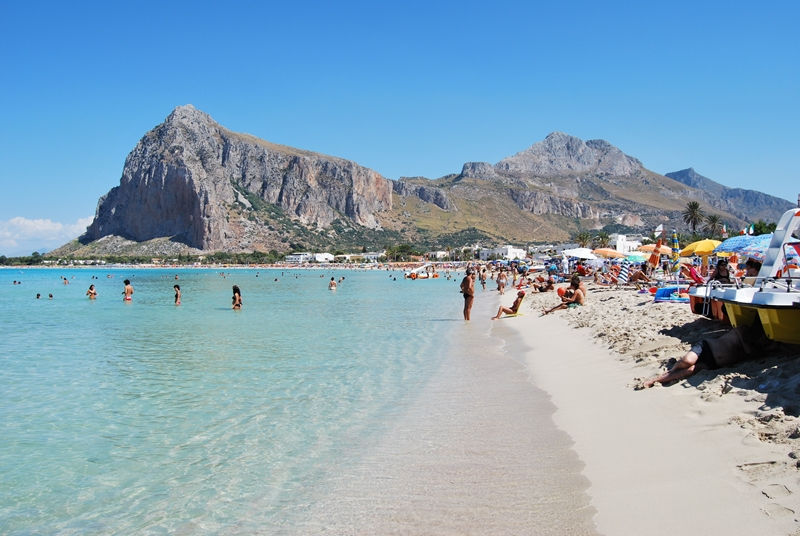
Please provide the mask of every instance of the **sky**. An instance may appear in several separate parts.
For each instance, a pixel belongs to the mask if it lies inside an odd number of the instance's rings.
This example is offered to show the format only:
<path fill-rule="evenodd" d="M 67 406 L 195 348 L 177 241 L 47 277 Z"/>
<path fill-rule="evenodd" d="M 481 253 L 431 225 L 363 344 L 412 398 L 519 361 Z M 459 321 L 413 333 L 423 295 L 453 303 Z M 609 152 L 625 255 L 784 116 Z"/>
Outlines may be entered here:
<path fill-rule="evenodd" d="M 163 121 L 177 105 L 192 104 L 226 127 L 277 143 L 350 159 L 393 179 L 405 176 L 437 177 L 458 172 L 466 161 L 496 162 L 531 146 L 555 130 L 585 139 L 605 139 L 659 174 L 689 168 L 726 186 L 756 189 L 794 202 L 800 192 L 797 155 L 800 120 L 800 41 L 797 37 L 800 2 L 633 2 L 449 1 L 287 2 L 253 1 L 203 2 L 49 2 L 0 0 L 0 255 L 27 255 L 52 249 L 81 234 L 94 215 L 98 199 L 119 183 L 125 158 L 145 133 Z"/>

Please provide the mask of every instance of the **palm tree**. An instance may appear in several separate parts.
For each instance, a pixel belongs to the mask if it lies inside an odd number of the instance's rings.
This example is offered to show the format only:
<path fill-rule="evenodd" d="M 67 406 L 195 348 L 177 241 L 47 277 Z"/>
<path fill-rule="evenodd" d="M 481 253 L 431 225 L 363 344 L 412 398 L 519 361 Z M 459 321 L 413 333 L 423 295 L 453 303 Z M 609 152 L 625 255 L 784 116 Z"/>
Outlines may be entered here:
<path fill-rule="evenodd" d="M 594 241 L 597 247 L 604 248 L 608 247 L 610 242 L 610 238 L 608 233 L 604 231 L 600 231 L 594 238 Z"/>
<path fill-rule="evenodd" d="M 709 236 L 709 237 L 713 238 L 721 234 L 723 223 L 720 216 L 715 214 L 711 214 L 705 217 L 705 225 L 704 230 Z"/>
<path fill-rule="evenodd" d="M 577 243 L 578 243 L 580 247 L 585 247 L 592 241 L 593 237 L 588 231 L 582 231 L 576 235 L 575 239 Z"/>
<path fill-rule="evenodd" d="M 703 221 L 705 215 L 700 207 L 699 203 L 695 201 L 690 201 L 687 205 L 683 213 L 683 221 L 691 226 L 693 233 L 696 233 L 697 225 Z"/>

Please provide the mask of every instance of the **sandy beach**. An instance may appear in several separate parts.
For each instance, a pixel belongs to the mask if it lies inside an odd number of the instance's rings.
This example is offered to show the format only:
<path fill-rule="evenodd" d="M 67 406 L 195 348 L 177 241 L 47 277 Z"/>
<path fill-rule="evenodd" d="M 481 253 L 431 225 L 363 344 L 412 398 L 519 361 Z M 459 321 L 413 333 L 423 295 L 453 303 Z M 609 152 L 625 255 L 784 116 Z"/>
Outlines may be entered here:
<path fill-rule="evenodd" d="M 509 306 L 514 294 L 479 290 L 471 322 L 453 326 L 459 335 L 452 356 L 421 394 L 399 412 L 390 430 L 355 463 L 346 465 L 331 478 L 320 502 L 310 508 L 311 518 L 296 533 L 343 534 L 545 534 L 670 535 L 676 534 L 783 535 L 800 534 L 799 422 L 791 410 L 800 378 L 800 361 L 789 351 L 731 369 L 701 373 L 669 387 L 634 390 L 638 378 L 654 376 L 672 357 L 679 358 L 692 343 L 718 327 L 693 315 L 686 304 L 654 304 L 648 294 L 594 288 L 585 307 L 540 317 L 541 306 L 557 303 L 555 293 L 527 296 L 522 316 L 490 321 L 499 303 Z"/>
<path fill-rule="evenodd" d="M 554 420 L 575 442 L 574 448 L 585 466 L 597 529 L 604 534 L 800 534 L 800 473 L 796 467 L 800 452 L 800 422 L 797 418 L 797 394 L 800 390 L 800 348 L 789 346 L 766 351 L 763 358 L 728 369 L 701 372 L 674 385 L 639 391 L 634 390 L 639 378 L 652 377 L 669 365 L 670 358 L 679 358 L 694 342 L 724 329 L 719 324 L 693 315 L 686 304 L 654 303 L 650 295 L 630 290 L 610 290 L 590 286 L 587 306 L 540 317 L 541 306 L 552 306 L 559 300 L 553 293 L 529 295 L 525 304 L 526 315 L 501 321 L 503 329 L 515 330 L 530 350 L 526 354 L 532 381 L 550 394 L 557 409 Z"/>

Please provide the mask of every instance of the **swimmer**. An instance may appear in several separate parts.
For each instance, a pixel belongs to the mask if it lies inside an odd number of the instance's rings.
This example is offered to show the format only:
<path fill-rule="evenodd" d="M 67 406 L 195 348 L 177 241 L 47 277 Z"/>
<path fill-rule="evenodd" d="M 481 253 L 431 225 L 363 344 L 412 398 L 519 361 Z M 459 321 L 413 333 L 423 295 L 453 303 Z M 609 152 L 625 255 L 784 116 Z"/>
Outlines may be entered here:
<path fill-rule="evenodd" d="M 96 299 L 97 293 L 94 284 L 91 284 L 86 293 L 90 300 L 92 300 Z"/>
<path fill-rule="evenodd" d="M 123 298 L 125 302 L 132 302 L 132 295 L 134 291 L 133 287 L 128 279 L 124 279 L 124 288 L 123 292 L 124 298 Z"/>
<path fill-rule="evenodd" d="M 337 288 L 337 284 L 334 277 L 331 277 L 330 281 L 328 285 L 328 289 L 331 290 L 336 290 Z"/>
<path fill-rule="evenodd" d="M 179 284 L 175 284 L 173 288 L 174 288 L 175 292 L 175 305 L 180 305 L 181 303 L 181 292 Z"/>

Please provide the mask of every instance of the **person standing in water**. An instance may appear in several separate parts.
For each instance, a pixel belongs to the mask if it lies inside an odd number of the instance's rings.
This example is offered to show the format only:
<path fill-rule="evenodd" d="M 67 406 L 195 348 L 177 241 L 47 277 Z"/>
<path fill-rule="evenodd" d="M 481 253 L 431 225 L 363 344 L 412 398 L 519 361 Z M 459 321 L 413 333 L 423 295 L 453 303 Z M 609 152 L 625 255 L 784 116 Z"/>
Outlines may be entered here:
<path fill-rule="evenodd" d="M 464 319 L 468 321 L 470 320 L 470 314 L 474 299 L 474 285 L 475 277 L 473 268 L 468 268 L 464 277 L 460 285 L 461 292 L 464 297 L 464 307 L 463 311 Z"/>
<path fill-rule="evenodd" d="M 123 298 L 125 302 L 131 302 L 133 293 L 134 293 L 134 289 L 129 280 L 125 278 L 124 283 L 124 289 L 123 293 L 125 298 Z"/>
<path fill-rule="evenodd" d="M 331 277 L 330 281 L 328 286 L 329 290 L 336 290 L 337 286 L 337 284 L 334 277 Z"/>
<path fill-rule="evenodd" d="M 181 290 L 179 285 L 175 284 L 173 288 L 174 288 L 175 292 L 175 305 L 180 305 L 181 303 Z"/>
<path fill-rule="evenodd" d="M 86 293 L 90 300 L 92 300 L 96 299 L 97 293 L 94 284 L 91 284 Z"/>
<path fill-rule="evenodd" d="M 242 305 L 242 299 L 240 290 L 237 285 L 233 285 L 232 290 L 233 290 L 232 303 L 232 309 L 237 310 L 241 309 Z"/>

